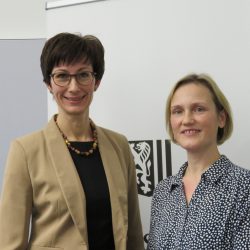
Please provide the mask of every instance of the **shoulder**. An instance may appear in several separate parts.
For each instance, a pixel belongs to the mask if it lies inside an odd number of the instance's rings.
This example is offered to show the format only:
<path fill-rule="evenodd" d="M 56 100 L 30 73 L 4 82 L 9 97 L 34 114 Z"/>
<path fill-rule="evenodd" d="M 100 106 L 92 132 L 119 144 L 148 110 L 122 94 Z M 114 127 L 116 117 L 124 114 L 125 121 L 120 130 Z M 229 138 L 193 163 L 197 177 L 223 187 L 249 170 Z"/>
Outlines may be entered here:
<path fill-rule="evenodd" d="M 155 190 L 157 191 L 158 190 L 167 189 L 171 187 L 172 183 L 172 182 L 175 178 L 175 176 L 168 176 L 168 177 L 160 181 L 157 185 Z"/>
<path fill-rule="evenodd" d="M 21 136 L 16 138 L 15 140 L 21 143 L 25 143 L 23 144 L 27 143 L 32 142 L 30 141 L 34 142 L 34 140 L 39 138 L 43 136 L 43 134 L 42 130 L 38 130 L 40 131 L 35 131 L 31 133 Z"/>
<path fill-rule="evenodd" d="M 6 171 L 10 171 L 10 173 L 15 172 L 20 174 L 22 171 L 22 173 L 26 172 L 27 167 L 32 160 L 36 158 L 37 158 L 38 153 L 42 151 L 41 141 L 42 135 L 42 131 L 37 131 L 17 138 L 12 141 L 9 148 L 8 153 L 6 164 Z"/>
<path fill-rule="evenodd" d="M 235 220 L 238 221 L 248 213 L 250 208 L 250 170 L 246 169 L 235 164 L 229 161 L 228 168 L 228 170 L 222 181 L 226 185 L 228 190 L 224 190 L 226 191 L 230 191 L 227 193 L 230 195 L 233 207 L 234 215 Z"/>
<path fill-rule="evenodd" d="M 227 177 L 230 181 L 233 189 L 234 189 L 236 193 L 245 193 L 250 195 L 250 170 L 244 168 L 231 163 L 228 167 Z"/>
<path fill-rule="evenodd" d="M 175 176 L 170 176 L 159 182 L 154 190 L 152 199 L 151 204 L 151 215 L 156 214 L 164 209 L 164 208 L 169 207 L 176 202 L 176 201 L 171 191 L 172 191 L 172 187 L 174 182 Z"/>
<path fill-rule="evenodd" d="M 42 145 L 46 146 L 45 145 L 45 140 L 43 130 L 38 130 L 40 131 L 35 131 L 31 133 L 18 137 L 11 141 L 10 147 L 10 151 L 15 152 L 19 151 L 24 153 L 25 154 L 29 155 L 30 154 L 35 154 L 40 151 L 42 150 Z"/>
<path fill-rule="evenodd" d="M 249 183 L 250 185 L 250 170 L 247 169 L 237 165 L 233 163 L 229 160 L 228 161 L 227 167 L 227 171 L 226 173 L 228 178 L 229 178 L 234 182 L 243 185 L 247 183 Z"/>
<path fill-rule="evenodd" d="M 28 146 L 33 145 L 40 141 L 43 136 L 43 134 L 42 130 L 38 130 L 40 131 L 36 131 L 22 136 L 18 137 L 15 139 L 14 139 L 12 143 L 17 143 L 25 147 Z"/>
<path fill-rule="evenodd" d="M 113 150 L 118 154 L 121 155 L 126 158 L 129 157 L 130 159 L 130 153 L 131 153 L 129 144 L 127 139 L 124 135 L 109 129 L 97 126 L 96 125 L 97 132 L 98 142 L 100 149 L 106 152 L 107 148 L 109 148 Z"/>
<path fill-rule="evenodd" d="M 100 132 L 104 134 L 108 137 L 112 137 L 113 139 L 113 137 L 123 139 L 127 138 L 122 134 L 113 130 L 108 129 L 103 127 L 97 126 L 98 133 L 99 132 Z"/>
<path fill-rule="evenodd" d="M 163 180 L 159 182 L 154 190 L 153 197 L 153 199 L 160 199 L 164 196 L 168 195 L 170 193 L 173 183 L 175 179 L 175 176 L 170 176 L 168 177 Z"/>
<path fill-rule="evenodd" d="M 58 136 L 60 134 L 58 130 L 54 121 L 54 118 L 51 118 L 50 120 L 43 128 L 36 131 L 34 131 L 30 133 L 17 138 L 13 141 L 19 143 L 24 146 L 28 146 L 31 144 L 34 146 L 40 143 L 40 142 L 45 140 L 45 137 L 50 136 L 51 134 L 55 135 L 57 131 Z"/>
<path fill-rule="evenodd" d="M 48 139 L 61 138 L 63 138 L 62 137 L 55 123 L 54 118 L 50 118 L 52 119 L 46 124 L 44 128 L 41 129 L 28 134 L 17 138 L 14 141 L 14 143 L 16 143 L 24 147 L 25 149 L 34 151 L 35 150 L 41 150 L 43 145 L 46 147 L 46 142 L 47 144 Z"/>
<path fill-rule="evenodd" d="M 107 140 L 111 142 L 113 144 L 128 144 L 128 141 L 126 137 L 122 134 L 112 130 L 105 128 L 97 126 L 97 132 L 98 138 L 100 141 L 103 140 Z"/>
<path fill-rule="evenodd" d="M 250 200 L 250 170 L 244 168 L 237 165 L 233 163 L 228 159 L 226 157 L 226 164 L 224 167 L 225 171 L 223 171 L 223 175 L 220 181 L 221 185 L 223 185 L 224 189 L 230 192 L 230 196 L 234 198 L 236 203 L 241 203 L 247 201 L 245 200 Z"/>
<path fill-rule="evenodd" d="M 35 131 L 25 135 L 19 137 L 15 139 L 18 142 L 22 144 L 30 144 L 32 141 L 32 143 L 36 143 L 37 141 L 38 140 L 42 138 L 43 136 L 43 130 L 38 130 L 40 131 Z"/>
<path fill-rule="evenodd" d="M 185 170 L 187 166 L 187 162 L 185 162 L 180 168 L 178 172 L 175 175 L 169 176 L 158 183 L 154 191 L 155 196 L 156 195 L 169 194 L 177 187 L 181 186 L 182 184 L 182 178 L 184 174 Z"/>

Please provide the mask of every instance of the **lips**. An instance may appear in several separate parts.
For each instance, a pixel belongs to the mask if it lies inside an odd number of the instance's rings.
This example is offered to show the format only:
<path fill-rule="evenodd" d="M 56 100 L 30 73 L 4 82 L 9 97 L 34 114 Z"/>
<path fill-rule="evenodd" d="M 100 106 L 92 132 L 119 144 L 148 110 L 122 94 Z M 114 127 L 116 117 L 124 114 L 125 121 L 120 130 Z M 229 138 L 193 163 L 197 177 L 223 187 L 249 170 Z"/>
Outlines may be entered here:
<path fill-rule="evenodd" d="M 82 97 L 63 97 L 69 101 L 74 102 L 76 102 L 81 101 L 84 97 L 85 96 L 80 96 Z"/>
<path fill-rule="evenodd" d="M 191 135 L 199 133 L 201 130 L 197 129 L 186 129 L 182 131 L 181 132 L 181 133 L 187 135 Z"/>

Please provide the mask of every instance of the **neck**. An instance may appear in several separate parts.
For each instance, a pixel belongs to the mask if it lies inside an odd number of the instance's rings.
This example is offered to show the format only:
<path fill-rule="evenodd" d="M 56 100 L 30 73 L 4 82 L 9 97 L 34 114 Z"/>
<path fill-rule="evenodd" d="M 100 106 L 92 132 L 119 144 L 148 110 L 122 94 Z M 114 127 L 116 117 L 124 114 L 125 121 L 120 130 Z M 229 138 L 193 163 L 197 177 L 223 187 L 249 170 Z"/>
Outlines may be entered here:
<path fill-rule="evenodd" d="M 188 154 L 188 166 L 185 173 L 185 176 L 190 176 L 199 178 L 215 161 L 219 159 L 220 155 L 220 154 L 217 147 L 213 150 L 210 150 L 208 151 L 203 154 Z"/>
<path fill-rule="evenodd" d="M 59 127 L 66 136 L 69 141 L 89 141 L 93 140 L 93 137 L 90 125 L 90 121 L 88 116 L 67 116 L 62 114 L 58 114 L 57 117 L 57 123 Z"/>
<path fill-rule="evenodd" d="M 55 122 L 65 142 L 65 143 L 69 149 L 78 155 L 84 156 L 88 156 L 93 154 L 97 148 L 98 146 L 97 133 L 96 128 L 92 121 L 89 120 L 89 125 L 91 130 L 91 134 L 93 138 L 93 140 L 92 147 L 87 151 L 81 151 L 73 146 L 72 145 L 70 141 L 67 137 L 63 132 L 58 124 L 57 120 L 57 116 L 55 116 Z"/>

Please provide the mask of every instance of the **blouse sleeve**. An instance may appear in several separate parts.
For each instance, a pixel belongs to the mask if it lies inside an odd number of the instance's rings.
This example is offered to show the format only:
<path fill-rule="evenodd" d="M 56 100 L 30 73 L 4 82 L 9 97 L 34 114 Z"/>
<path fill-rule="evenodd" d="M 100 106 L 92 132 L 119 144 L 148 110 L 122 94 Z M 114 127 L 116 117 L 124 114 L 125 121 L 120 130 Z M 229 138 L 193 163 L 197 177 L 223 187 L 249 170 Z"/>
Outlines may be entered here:
<path fill-rule="evenodd" d="M 250 249 L 250 181 L 248 181 L 248 185 L 246 187 L 248 191 L 243 194 L 242 193 L 238 196 L 240 196 L 240 201 L 236 203 L 235 215 L 234 222 L 235 220 L 235 225 L 233 229 L 232 242 L 232 248 L 230 249 L 237 250 L 246 250 Z"/>
<path fill-rule="evenodd" d="M 32 207 L 32 192 L 31 183 L 28 170 L 28 165 L 24 149 L 18 141 L 14 141 L 11 145 L 7 159 L 7 162 L 3 182 L 2 192 L 0 202 L 0 249 L 7 250 L 23 250 L 27 248 L 28 244 L 29 228 L 30 222 L 30 218 Z"/>

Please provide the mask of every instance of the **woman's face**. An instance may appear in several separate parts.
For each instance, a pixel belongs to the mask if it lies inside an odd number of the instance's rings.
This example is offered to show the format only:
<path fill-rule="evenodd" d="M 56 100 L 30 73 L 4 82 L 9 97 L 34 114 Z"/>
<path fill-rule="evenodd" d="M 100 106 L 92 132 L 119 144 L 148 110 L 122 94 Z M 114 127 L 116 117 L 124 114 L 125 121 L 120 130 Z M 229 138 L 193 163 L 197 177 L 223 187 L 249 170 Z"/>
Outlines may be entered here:
<path fill-rule="evenodd" d="M 63 87 L 56 85 L 51 77 L 50 85 L 47 85 L 55 100 L 57 102 L 59 113 L 64 113 L 72 115 L 77 115 L 86 114 L 88 115 L 90 105 L 93 98 L 93 93 L 98 87 L 101 81 L 98 81 L 94 78 L 92 82 L 85 86 L 81 85 L 77 82 L 75 77 L 71 77 L 71 81 L 68 85 Z M 72 74 L 81 73 L 87 71 L 94 72 L 91 64 L 79 62 L 71 65 L 60 64 L 60 65 L 53 68 L 52 74 L 59 73 L 67 73 Z"/>
<path fill-rule="evenodd" d="M 217 135 L 218 127 L 224 127 L 226 119 L 225 112 L 223 111 L 218 114 L 216 107 L 213 101 L 212 96 L 208 88 L 200 84 L 189 83 L 178 88 L 174 94 L 171 103 L 170 118 L 170 122 L 174 137 L 174 138 L 178 144 L 189 152 L 198 152 L 213 149 L 217 146 Z"/>

